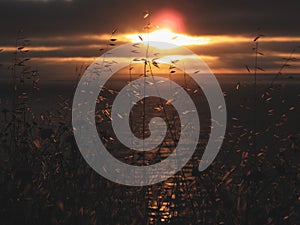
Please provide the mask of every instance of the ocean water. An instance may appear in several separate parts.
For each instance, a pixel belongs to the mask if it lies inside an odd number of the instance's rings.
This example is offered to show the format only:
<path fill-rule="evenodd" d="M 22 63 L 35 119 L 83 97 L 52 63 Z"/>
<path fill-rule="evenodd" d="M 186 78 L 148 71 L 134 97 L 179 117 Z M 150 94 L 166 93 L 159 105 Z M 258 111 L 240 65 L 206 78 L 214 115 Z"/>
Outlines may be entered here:
<path fill-rule="evenodd" d="M 147 187 L 129 187 L 114 183 L 103 178 L 92 170 L 82 158 L 72 136 L 71 113 L 72 103 L 77 81 L 65 80 L 41 80 L 38 91 L 32 89 L 30 82 L 18 90 L 19 94 L 26 93 L 25 101 L 31 115 L 37 120 L 37 127 L 33 135 L 32 149 L 24 149 L 13 158 L 8 145 L 3 142 L 6 133 L 12 132 L 8 125 L 11 119 L 9 111 L 6 117 L 3 109 L 11 109 L 13 90 L 10 81 L 1 80 L 0 84 L 1 132 L 2 136 L 1 153 L 1 197 L 2 203 L 1 216 L 6 215 L 5 224 L 15 224 L 23 220 L 27 224 L 199 224 L 295 224 L 299 217 L 295 208 L 299 195 L 296 181 L 299 176 L 299 143 L 300 133 L 299 120 L 300 106 L 299 75 L 280 76 L 270 89 L 273 75 L 259 75 L 255 92 L 253 75 L 224 74 L 216 75 L 224 94 L 227 111 L 227 129 L 222 147 L 214 162 L 206 171 L 199 173 L 197 168 L 209 137 L 210 127 L 210 113 L 206 99 L 200 89 L 190 79 L 174 78 L 187 92 L 196 104 L 201 124 L 201 128 L 198 145 L 192 158 L 182 170 L 164 182 Z M 153 164 L 163 160 L 169 156 L 177 145 L 176 141 L 180 136 L 180 129 L 176 129 L 180 121 L 174 109 L 164 103 L 165 110 L 153 110 L 161 105 L 160 99 L 154 98 L 146 100 L 146 123 L 155 116 L 167 118 L 174 129 L 168 132 L 173 132 L 174 136 L 167 134 L 163 145 L 146 154 L 135 152 L 123 146 L 117 139 L 111 127 L 111 121 L 105 109 L 111 109 L 106 104 L 111 105 L 118 91 L 129 82 L 129 77 L 115 77 L 107 85 L 107 90 L 100 93 L 106 100 L 97 105 L 96 119 L 99 137 L 113 156 L 126 163 L 140 165 Z M 142 125 L 143 106 L 141 102 L 135 106 L 131 123 L 134 135 L 141 139 L 146 126 L 145 136 L 150 135 L 147 126 Z M 45 134 L 47 129 L 52 129 L 49 136 Z M 15 166 L 14 160 L 20 164 L 20 168 Z M 19 218 L 13 217 L 18 212 Z"/>

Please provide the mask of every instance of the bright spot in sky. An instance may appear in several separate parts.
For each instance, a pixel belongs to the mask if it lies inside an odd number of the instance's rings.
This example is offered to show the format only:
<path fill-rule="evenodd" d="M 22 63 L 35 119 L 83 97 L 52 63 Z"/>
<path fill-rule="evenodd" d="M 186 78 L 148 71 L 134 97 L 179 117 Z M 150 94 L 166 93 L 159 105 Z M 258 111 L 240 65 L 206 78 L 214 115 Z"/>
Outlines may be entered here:
<path fill-rule="evenodd" d="M 173 9 L 162 9 L 153 15 L 153 21 L 151 21 L 153 24 L 161 29 L 169 28 L 170 29 L 177 32 L 183 32 L 184 30 L 185 25 L 184 27 L 185 20 L 183 15 L 179 12 Z"/>
<path fill-rule="evenodd" d="M 152 15 L 152 19 L 148 21 L 151 25 L 151 29 L 155 27 L 157 28 L 148 33 L 144 33 L 139 35 L 137 34 L 129 34 L 125 36 L 126 39 L 134 43 L 145 42 L 165 42 L 173 45 L 180 46 L 189 46 L 202 45 L 210 43 L 211 41 L 209 37 L 192 36 L 185 34 L 184 29 L 184 22 L 185 20 L 183 15 L 177 11 L 172 9 L 163 9 Z M 154 46 L 160 49 L 171 49 L 170 45 L 159 44 L 159 46 Z"/>
<path fill-rule="evenodd" d="M 190 36 L 182 34 L 174 33 L 169 29 L 165 28 L 166 29 L 162 29 L 156 30 L 148 34 L 140 34 L 142 35 L 132 34 L 126 35 L 127 39 L 134 43 L 138 43 L 141 42 L 141 38 L 144 41 L 165 42 L 179 46 L 200 45 L 208 44 L 210 41 L 210 39 L 206 37 L 198 37 Z"/>

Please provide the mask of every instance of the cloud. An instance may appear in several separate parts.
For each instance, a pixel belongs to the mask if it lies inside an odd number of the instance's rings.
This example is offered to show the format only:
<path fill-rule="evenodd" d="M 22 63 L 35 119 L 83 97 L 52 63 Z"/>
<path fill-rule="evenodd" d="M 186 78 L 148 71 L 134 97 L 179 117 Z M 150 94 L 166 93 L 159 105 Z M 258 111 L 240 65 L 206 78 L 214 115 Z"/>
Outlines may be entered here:
<path fill-rule="evenodd" d="M 200 1 L 196 0 L 186 1 L 156 0 L 150 1 L 117 0 L 107 1 L 91 0 L 87 1 L 83 0 L 75 0 L 72 2 L 66 2 L 61 0 L 44 2 L 42 1 L 18 1 L 0 2 L 1 11 L 0 20 L 1 27 L 5 34 L 11 36 L 15 35 L 16 28 L 22 27 L 32 36 L 47 36 L 70 35 L 86 33 L 106 33 L 117 27 L 123 31 L 132 31 L 141 30 L 145 22 L 142 19 L 142 13 L 146 10 L 150 11 L 155 17 L 155 13 L 164 8 L 172 8 L 181 13 L 185 20 L 185 24 L 186 32 L 199 35 L 225 35 L 223 34 L 255 35 L 258 31 L 255 29 L 260 26 L 262 32 L 272 35 L 291 36 L 300 34 L 300 15 L 298 12 L 298 5 L 297 1 L 291 1 L 284 3 L 276 1 L 260 1 L 256 0 L 250 1 L 238 1 L 234 0 L 222 1 Z"/>
<path fill-rule="evenodd" d="M 31 62 L 37 65 L 41 68 L 48 68 L 52 66 L 52 69 L 48 69 L 43 71 L 46 77 L 50 75 L 51 71 L 57 71 L 57 66 L 65 65 L 64 73 L 68 74 L 66 71 L 70 68 L 69 72 L 78 65 L 84 63 L 88 64 L 101 55 L 104 51 L 99 51 L 100 47 L 106 49 L 107 43 L 109 36 L 105 35 L 80 35 L 72 37 L 68 36 L 64 37 L 38 38 L 33 38 L 31 46 L 27 47 L 30 49 L 29 55 L 32 59 Z M 200 45 L 194 45 L 186 46 L 194 52 L 202 57 L 203 59 L 215 73 L 233 72 L 234 73 L 246 73 L 245 65 L 253 66 L 254 60 L 254 53 L 253 49 L 254 45 L 253 38 L 245 36 L 209 36 L 211 43 Z M 260 39 L 260 51 L 264 53 L 264 56 L 260 56 L 259 60 L 261 67 L 265 68 L 267 73 L 276 72 L 282 63 L 284 57 L 289 57 L 291 51 L 300 44 L 300 37 L 294 37 L 292 43 L 289 38 L 283 37 L 264 37 Z M 12 55 L 15 47 L 8 45 L 0 46 L 4 51 L 0 56 L 0 62 L 8 66 L 11 62 Z M 116 44 L 121 45 L 125 43 L 123 38 L 128 35 L 118 33 Z M 290 72 L 297 71 L 300 65 L 293 62 L 293 66 L 287 70 Z M 296 51 L 294 57 L 300 57 L 299 51 Z"/>
<path fill-rule="evenodd" d="M 109 34 L 113 29 L 118 28 L 117 34 L 140 32 L 144 32 L 143 28 L 146 22 L 142 17 L 144 10 L 151 12 L 150 19 L 163 9 L 170 8 L 181 13 L 184 19 L 185 32 L 195 36 L 207 36 L 214 37 L 211 44 L 200 46 L 195 46 L 191 49 L 201 55 L 205 56 L 210 67 L 217 71 L 221 69 L 231 71 L 244 70 L 244 65 L 252 62 L 253 37 L 259 33 L 267 35 L 259 45 L 266 55 L 264 63 L 267 68 L 277 68 L 282 55 L 289 54 L 292 48 L 300 44 L 300 15 L 298 11 L 298 1 L 273 1 L 267 0 L 263 1 L 219 0 L 209 1 L 189 0 L 154 0 L 150 1 L 116 0 L 107 1 L 95 0 L 75 0 L 71 1 L 57 0 L 0 0 L 0 25 L 1 29 L 0 44 L 4 49 L 14 44 L 17 30 L 22 28 L 27 36 L 31 39 L 33 50 L 30 54 L 41 66 L 46 64 L 53 63 L 53 69 L 55 62 L 69 60 L 73 62 L 68 64 L 69 69 L 81 60 L 86 62 L 99 55 L 99 48 L 105 46 Z M 10 53 L 8 50 L 0 55 L 0 60 L 6 62 L 11 58 Z M 219 60 L 214 60 L 217 56 Z"/>

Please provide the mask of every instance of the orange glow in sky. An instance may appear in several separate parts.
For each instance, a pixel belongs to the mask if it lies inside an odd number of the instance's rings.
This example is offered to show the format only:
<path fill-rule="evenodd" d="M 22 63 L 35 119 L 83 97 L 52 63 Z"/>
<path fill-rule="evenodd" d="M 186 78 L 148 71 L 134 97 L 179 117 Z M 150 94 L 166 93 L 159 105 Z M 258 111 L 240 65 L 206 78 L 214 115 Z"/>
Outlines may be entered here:
<path fill-rule="evenodd" d="M 174 10 L 170 9 L 164 9 L 153 15 L 152 19 L 155 26 L 157 26 L 162 29 L 166 28 L 170 29 L 175 32 L 183 32 L 184 30 L 184 17 L 178 12 Z"/>
<path fill-rule="evenodd" d="M 148 34 L 139 34 L 141 35 L 133 34 L 129 34 L 124 37 L 134 43 L 137 43 L 141 41 L 138 37 L 142 37 L 144 41 L 148 41 L 163 42 L 171 43 L 177 46 L 199 45 L 209 44 L 208 43 L 210 42 L 210 38 L 206 37 L 197 37 L 189 36 L 184 34 L 174 33 L 169 29 L 165 28 L 166 29 L 161 29 L 155 30 L 152 32 Z"/>

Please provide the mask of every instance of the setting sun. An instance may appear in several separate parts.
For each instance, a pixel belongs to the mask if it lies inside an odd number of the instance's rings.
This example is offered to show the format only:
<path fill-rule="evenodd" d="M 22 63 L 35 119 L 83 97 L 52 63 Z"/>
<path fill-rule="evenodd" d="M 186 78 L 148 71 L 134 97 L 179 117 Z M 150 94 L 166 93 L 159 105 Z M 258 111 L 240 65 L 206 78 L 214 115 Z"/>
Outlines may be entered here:
<path fill-rule="evenodd" d="M 185 27 L 185 22 L 184 15 L 178 11 L 177 11 L 173 9 L 163 9 L 153 15 L 153 24 L 159 28 L 163 29 L 167 28 L 177 32 L 183 32 Z"/>
<path fill-rule="evenodd" d="M 165 42 L 179 46 L 199 45 L 208 44 L 210 41 L 210 39 L 205 37 L 195 37 L 177 33 L 172 32 L 170 29 L 164 28 L 166 29 L 162 29 L 156 30 L 148 34 L 146 33 L 140 35 L 134 34 L 132 34 L 126 35 L 126 38 L 131 41 L 131 42 L 136 43 L 140 42 L 141 40 L 145 41 L 164 42 Z"/>

